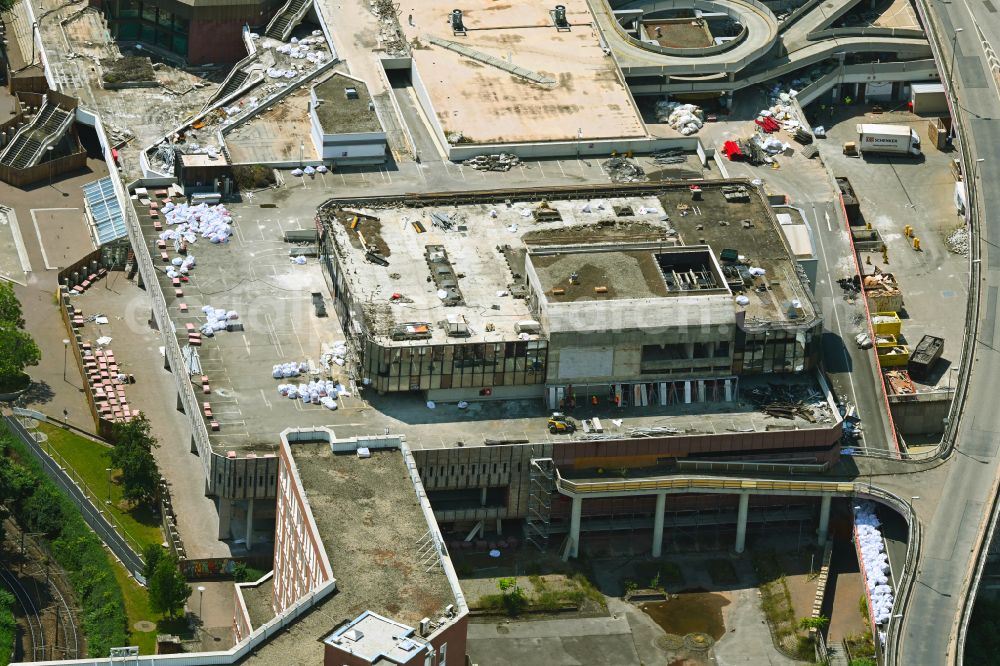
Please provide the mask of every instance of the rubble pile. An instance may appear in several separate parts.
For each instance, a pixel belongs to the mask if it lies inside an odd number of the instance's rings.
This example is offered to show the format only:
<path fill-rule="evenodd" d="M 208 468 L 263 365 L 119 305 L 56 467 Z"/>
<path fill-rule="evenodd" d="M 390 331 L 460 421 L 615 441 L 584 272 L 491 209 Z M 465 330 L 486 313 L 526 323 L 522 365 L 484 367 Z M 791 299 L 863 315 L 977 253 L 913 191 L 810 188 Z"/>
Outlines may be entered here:
<path fill-rule="evenodd" d="M 756 408 L 772 418 L 790 420 L 800 418 L 810 423 L 827 423 L 833 419 L 829 406 L 821 393 L 807 386 L 768 383 L 767 385 L 754 386 L 747 393 L 748 399 Z"/>
<path fill-rule="evenodd" d="M 791 87 L 787 92 L 782 90 L 776 83 L 769 92 L 770 96 L 770 106 L 766 109 L 761 110 L 757 117 L 762 118 L 772 118 L 785 128 L 790 130 L 802 126 L 796 114 L 792 101 L 799 91 Z"/>
<path fill-rule="evenodd" d="M 618 157 L 612 157 L 604 162 L 602 166 L 612 182 L 622 183 L 633 182 L 644 182 L 648 180 L 643 169 L 633 161 L 626 158 Z"/>
<path fill-rule="evenodd" d="M 970 249 L 970 237 L 968 227 L 962 226 L 951 233 L 946 240 L 946 245 L 950 252 L 963 256 L 968 256 Z"/>
<path fill-rule="evenodd" d="M 686 158 L 682 149 L 669 149 L 656 152 L 652 156 L 655 163 L 660 165 L 681 164 L 686 163 Z"/>
<path fill-rule="evenodd" d="M 692 104 L 682 104 L 661 99 L 656 105 L 655 111 L 658 122 L 669 124 L 671 128 L 686 136 L 694 134 L 701 129 L 704 123 L 704 113 L 700 107 Z"/>
<path fill-rule="evenodd" d="M 515 155 L 507 153 L 498 153 L 500 154 L 482 155 L 476 156 L 465 161 L 463 164 L 477 170 L 503 172 L 509 171 L 511 168 L 520 164 L 520 159 Z"/>

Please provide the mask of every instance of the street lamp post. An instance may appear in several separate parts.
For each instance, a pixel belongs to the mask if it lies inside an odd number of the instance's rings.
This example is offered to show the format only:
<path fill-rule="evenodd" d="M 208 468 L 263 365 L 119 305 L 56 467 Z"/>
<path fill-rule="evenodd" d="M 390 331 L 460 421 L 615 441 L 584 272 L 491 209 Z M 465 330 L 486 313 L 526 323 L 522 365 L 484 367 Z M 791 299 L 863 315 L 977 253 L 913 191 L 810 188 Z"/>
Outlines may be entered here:
<path fill-rule="evenodd" d="M 46 162 L 49 162 L 49 187 L 52 188 L 52 181 L 53 175 L 51 161 L 53 152 L 55 147 L 50 145 L 46 148 L 47 156 Z"/>
<path fill-rule="evenodd" d="M 954 31 L 952 50 L 952 57 L 948 75 L 949 89 L 953 88 L 953 75 L 957 54 L 956 52 L 958 35 L 963 31 L 963 28 L 956 28 Z"/>
<path fill-rule="evenodd" d="M 112 478 L 112 474 L 113 468 L 109 467 L 105 469 L 108 475 L 107 498 L 105 502 L 107 505 L 111 505 L 111 494 Z"/>
<path fill-rule="evenodd" d="M 67 339 L 62 340 L 64 347 L 64 382 L 68 382 L 67 375 L 67 364 L 68 346 L 71 340 Z"/>
<path fill-rule="evenodd" d="M 199 612 L 198 616 L 200 621 L 202 619 L 203 599 L 203 594 L 207 587 L 200 585 L 196 588 L 199 593 Z"/>

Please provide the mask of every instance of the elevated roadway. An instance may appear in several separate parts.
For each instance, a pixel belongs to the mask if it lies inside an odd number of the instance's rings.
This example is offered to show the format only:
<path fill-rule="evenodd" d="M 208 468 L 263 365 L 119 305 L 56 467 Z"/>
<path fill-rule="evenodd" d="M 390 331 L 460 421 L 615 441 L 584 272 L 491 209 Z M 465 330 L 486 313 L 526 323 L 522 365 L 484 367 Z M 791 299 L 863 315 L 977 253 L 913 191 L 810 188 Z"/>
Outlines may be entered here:
<path fill-rule="evenodd" d="M 588 0 L 603 38 L 625 76 L 634 79 L 640 77 L 670 77 L 662 85 L 640 84 L 631 86 L 635 94 L 660 94 L 668 92 L 731 91 L 764 82 L 847 53 L 892 53 L 900 60 L 913 60 L 930 57 L 930 48 L 921 30 L 871 28 L 828 28 L 851 9 L 861 0 L 837 0 L 809 3 L 803 6 L 800 14 L 780 24 L 769 8 L 754 0 L 706 0 L 708 9 L 723 9 L 746 29 L 746 35 L 731 46 L 716 45 L 700 49 L 670 49 L 645 42 L 626 32 L 614 12 L 661 13 L 669 8 L 698 6 L 697 0 Z"/>
<path fill-rule="evenodd" d="M 964 396 L 955 434 L 955 451 L 946 464 L 947 475 L 941 488 L 941 500 L 923 526 L 925 549 L 920 555 L 913 591 L 903 608 L 897 664 L 961 663 L 968 622 L 997 520 L 998 456 L 1000 449 L 1000 411 L 996 407 L 996 378 L 1000 369 L 1000 356 L 997 349 L 997 296 L 1000 291 L 1000 234 L 991 212 L 1000 209 L 1000 119 L 996 111 L 1000 103 L 999 68 L 994 49 L 1000 42 L 1000 22 L 979 2 L 973 10 L 966 0 L 948 3 L 917 0 L 917 6 L 951 94 L 952 115 L 958 122 L 967 183 L 972 195 L 971 212 L 979 243 L 973 243 L 971 305 L 970 347 L 962 367 Z"/>

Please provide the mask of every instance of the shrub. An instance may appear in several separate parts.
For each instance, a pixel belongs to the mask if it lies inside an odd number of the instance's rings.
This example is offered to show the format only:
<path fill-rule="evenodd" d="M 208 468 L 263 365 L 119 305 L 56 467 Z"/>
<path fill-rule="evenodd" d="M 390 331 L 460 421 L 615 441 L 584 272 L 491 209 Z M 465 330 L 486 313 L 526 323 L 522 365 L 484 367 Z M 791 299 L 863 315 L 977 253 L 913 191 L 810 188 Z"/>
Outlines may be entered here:
<path fill-rule="evenodd" d="M 17 633 L 17 626 L 15 617 L 13 611 L 15 600 L 14 596 L 5 590 L 0 590 L 0 664 L 7 665 L 13 652 Z"/>

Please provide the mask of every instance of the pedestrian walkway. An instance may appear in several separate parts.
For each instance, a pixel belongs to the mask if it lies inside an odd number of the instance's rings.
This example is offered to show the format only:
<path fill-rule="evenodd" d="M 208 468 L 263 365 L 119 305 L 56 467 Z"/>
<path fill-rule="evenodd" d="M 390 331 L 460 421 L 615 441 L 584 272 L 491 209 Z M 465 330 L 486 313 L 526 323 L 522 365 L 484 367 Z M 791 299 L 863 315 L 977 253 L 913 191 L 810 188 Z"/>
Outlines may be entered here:
<path fill-rule="evenodd" d="M 206 482 L 202 465 L 196 455 L 190 452 L 191 432 L 188 418 L 176 408 L 176 388 L 173 377 L 163 366 L 159 334 L 148 325 L 150 307 L 147 292 L 122 278 L 120 273 L 112 273 L 112 289 L 92 289 L 75 300 L 85 312 L 103 312 L 109 317 L 109 324 L 99 325 L 100 334 L 111 338 L 116 358 L 125 372 L 135 375 L 136 383 L 128 386 L 129 403 L 145 414 L 160 445 L 154 452 L 161 474 L 168 480 L 173 507 L 177 517 L 177 527 L 188 558 L 195 559 L 231 556 L 230 546 L 218 539 L 219 520 L 214 501 L 205 495 Z"/>

